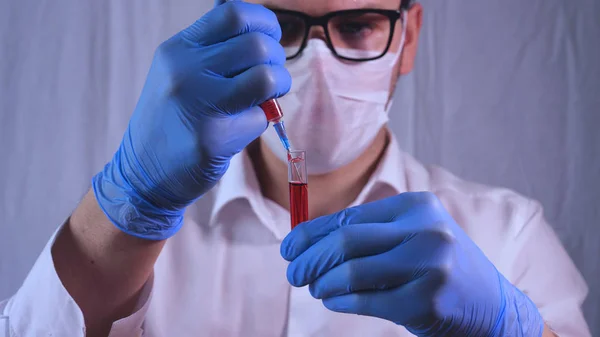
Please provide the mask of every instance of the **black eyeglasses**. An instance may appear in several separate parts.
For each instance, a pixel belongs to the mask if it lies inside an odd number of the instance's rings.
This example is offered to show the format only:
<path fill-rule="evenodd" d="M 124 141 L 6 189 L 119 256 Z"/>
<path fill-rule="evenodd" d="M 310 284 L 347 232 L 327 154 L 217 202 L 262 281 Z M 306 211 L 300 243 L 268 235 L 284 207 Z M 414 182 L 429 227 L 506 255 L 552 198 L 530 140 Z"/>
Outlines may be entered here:
<path fill-rule="evenodd" d="M 388 52 L 392 41 L 397 20 L 401 19 L 402 14 L 400 10 L 366 9 L 357 9 L 332 12 L 320 17 L 313 17 L 301 12 L 287 10 L 271 9 L 277 16 L 282 32 L 282 38 L 280 42 L 286 51 L 286 58 L 290 60 L 300 55 L 306 46 L 311 26 L 321 26 L 324 30 L 327 45 L 335 56 L 342 59 L 352 61 L 369 61 L 381 58 Z M 407 7 L 409 1 L 403 0 L 401 8 Z"/>

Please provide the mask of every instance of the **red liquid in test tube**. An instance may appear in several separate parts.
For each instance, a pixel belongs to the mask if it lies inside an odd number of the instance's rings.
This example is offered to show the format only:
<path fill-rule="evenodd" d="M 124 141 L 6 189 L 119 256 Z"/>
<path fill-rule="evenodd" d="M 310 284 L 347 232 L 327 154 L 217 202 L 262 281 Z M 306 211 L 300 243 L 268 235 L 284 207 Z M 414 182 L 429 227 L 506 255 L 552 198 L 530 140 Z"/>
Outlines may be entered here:
<path fill-rule="evenodd" d="M 308 220 L 308 206 L 307 202 L 308 198 L 308 189 L 307 184 L 297 183 L 291 183 L 290 181 L 289 186 L 290 199 L 290 203 L 291 229 L 295 228 L 298 224 L 304 222 Z"/>
<path fill-rule="evenodd" d="M 308 189 L 305 156 L 305 151 L 290 151 L 288 157 L 288 178 L 289 184 L 290 206 L 291 228 L 292 229 L 302 222 L 308 221 Z"/>

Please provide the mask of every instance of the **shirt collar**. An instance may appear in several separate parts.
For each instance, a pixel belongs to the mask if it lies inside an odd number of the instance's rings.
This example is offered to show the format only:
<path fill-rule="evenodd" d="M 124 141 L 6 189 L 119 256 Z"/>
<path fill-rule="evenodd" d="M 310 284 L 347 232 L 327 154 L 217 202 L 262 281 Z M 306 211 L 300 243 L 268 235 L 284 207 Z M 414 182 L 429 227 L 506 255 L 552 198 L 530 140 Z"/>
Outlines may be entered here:
<path fill-rule="evenodd" d="M 249 157 L 248 152 L 245 150 L 232 158 L 230 162 L 229 168 L 216 187 L 216 192 L 215 199 L 211 214 L 210 225 L 214 225 L 218 223 L 217 219 L 219 214 L 226 209 L 234 200 L 243 200 L 248 202 L 262 223 L 266 223 L 268 219 L 264 212 L 260 212 L 265 208 L 264 198 L 261 192 L 254 168 Z"/>
<path fill-rule="evenodd" d="M 247 201 L 261 222 L 266 225 L 271 225 L 273 217 L 266 205 L 265 199 L 261 192 L 254 168 L 246 150 L 232 158 L 228 170 L 216 187 L 216 193 L 214 205 L 211 213 L 210 224 L 214 225 L 218 223 L 217 219 L 220 213 L 226 210 L 231 203 L 236 200 L 243 200 Z M 383 186 L 391 188 L 395 195 L 406 191 L 406 178 L 404 162 L 404 154 L 401 150 L 395 136 L 390 132 L 390 139 L 387 147 L 378 166 L 352 206 L 361 204 L 373 193 Z"/>
<path fill-rule="evenodd" d="M 353 206 L 361 204 L 382 187 L 390 188 L 394 195 L 401 193 L 406 192 L 407 188 L 404 155 L 395 136 L 388 130 L 389 138 L 389 142 L 384 152 L 380 162 L 363 189 L 352 205 Z"/>

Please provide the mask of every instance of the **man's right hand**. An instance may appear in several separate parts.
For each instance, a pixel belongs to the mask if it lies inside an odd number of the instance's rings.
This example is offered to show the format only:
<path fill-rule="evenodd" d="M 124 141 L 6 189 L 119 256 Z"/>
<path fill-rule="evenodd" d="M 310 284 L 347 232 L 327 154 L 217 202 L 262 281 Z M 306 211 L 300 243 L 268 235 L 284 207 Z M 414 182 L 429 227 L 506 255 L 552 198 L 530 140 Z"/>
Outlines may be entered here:
<path fill-rule="evenodd" d="M 284 67 L 285 53 L 279 42 L 281 32 L 275 15 L 263 6 L 235 1 L 219 5 L 189 27 L 175 35 L 158 47 L 141 96 L 120 146 L 113 158 L 93 180 L 93 190 L 99 205 L 110 221 L 125 233 L 145 239 L 162 240 L 172 236 L 180 228 L 185 207 L 210 190 L 227 170 L 231 158 L 264 132 L 268 124 L 263 111 L 257 106 L 269 99 L 283 96 L 291 87 L 291 77 Z"/>

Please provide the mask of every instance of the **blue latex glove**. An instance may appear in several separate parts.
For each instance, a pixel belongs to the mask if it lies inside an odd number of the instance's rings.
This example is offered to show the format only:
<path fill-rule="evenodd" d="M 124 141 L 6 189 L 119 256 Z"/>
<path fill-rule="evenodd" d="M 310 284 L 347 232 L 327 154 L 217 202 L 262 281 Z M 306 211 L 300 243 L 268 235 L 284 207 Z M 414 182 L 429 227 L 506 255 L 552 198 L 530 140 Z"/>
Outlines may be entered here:
<path fill-rule="evenodd" d="M 432 193 L 408 193 L 352 208 L 333 215 L 319 218 L 299 225 L 285 238 L 281 246 L 282 257 L 291 262 L 287 271 L 288 280 L 294 287 L 309 285 L 310 293 L 332 311 L 379 317 L 404 326 L 413 334 L 419 336 L 542 336 L 544 323 L 536 307 L 529 298 L 508 282 L 455 222 Z"/>
<path fill-rule="evenodd" d="M 236 1 L 219 5 L 192 25 L 174 36 L 158 47 L 142 93 L 120 146 L 114 157 L 93 180 L 93 188 L 100 207 L 111 221 L 121 230 L 136 237 L 157 240 L 169 238 L 180 228 L 185 207 L 210 190 L 227 170 L 231 158 L 264 132 L 268 125 L 264 112 L 257 106 L 267 100 L 285 95 L 291 86 L 291 78 L 285 67 L 285 53 L 279 42 L 281 31 L 276 16 L 263 6 Z"/>

